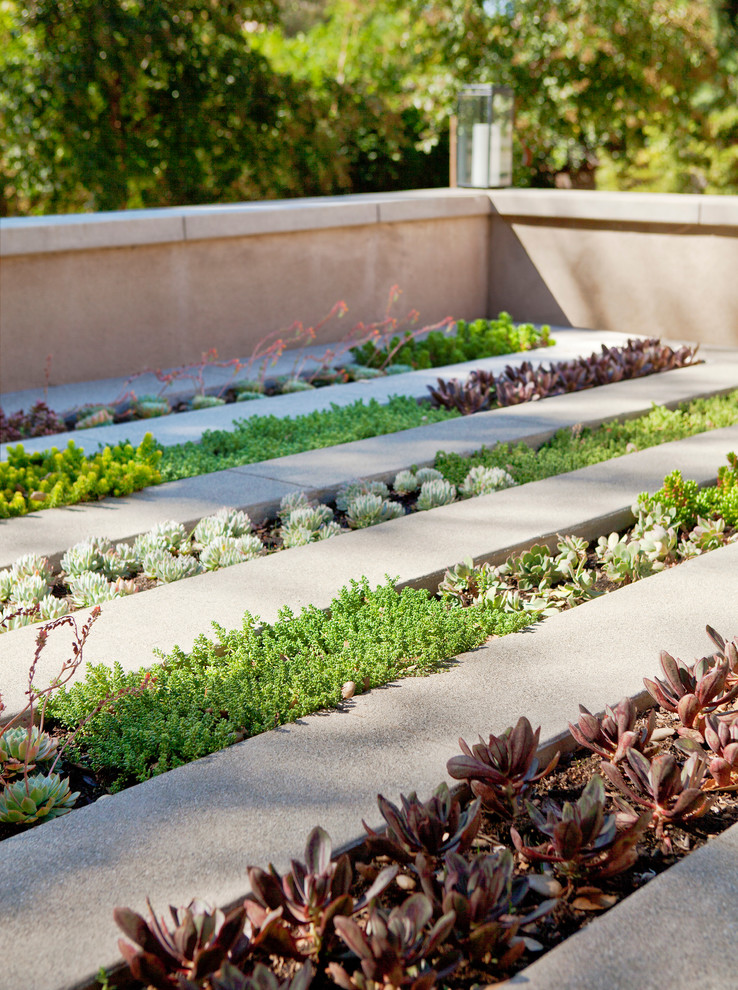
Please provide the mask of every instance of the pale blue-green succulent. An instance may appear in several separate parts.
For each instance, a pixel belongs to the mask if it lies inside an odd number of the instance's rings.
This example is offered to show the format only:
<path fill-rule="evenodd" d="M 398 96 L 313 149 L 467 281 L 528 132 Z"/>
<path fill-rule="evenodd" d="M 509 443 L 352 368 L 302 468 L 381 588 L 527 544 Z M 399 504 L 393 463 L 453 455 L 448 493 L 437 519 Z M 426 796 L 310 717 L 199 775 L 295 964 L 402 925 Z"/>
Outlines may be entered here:
<path fill-rule="evenodd" d="M 72 808 L 79 794 L 71 792 L 68 780 L 55 773 L 47 774 L 37 774 L 24 777 L 13 783 L 6 785 L 0 794 L 0 822 L 29 824 L 33 822 L 52 819 L 68 813 Z"/>

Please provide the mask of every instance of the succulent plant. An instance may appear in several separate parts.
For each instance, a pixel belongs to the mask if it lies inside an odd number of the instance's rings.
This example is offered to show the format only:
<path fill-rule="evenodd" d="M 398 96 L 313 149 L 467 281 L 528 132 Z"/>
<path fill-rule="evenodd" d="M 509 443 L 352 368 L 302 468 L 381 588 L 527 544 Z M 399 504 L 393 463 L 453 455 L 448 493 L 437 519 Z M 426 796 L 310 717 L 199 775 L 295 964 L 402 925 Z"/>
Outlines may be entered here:
<path fill-rule="evenodd" d="M 0 602 L 8 601 L 16 584 L 17 576 L 10 568 L 0 570 Z"/>
<path fill-rule="evenodd" d="M 453 567 L 448 569 L 438 587 L 438 592 L 442 597 L 454 599 L 467 606 L 477 602 L 489 586 L 490 565 L 484 563 L 478 566 L 474 564 L 471 557 L 467 557 L 461 562 Z"/>
<path fill-rule="evenodd" d="M 54 572 L 49 560 L 44 556 L 37 554 L 26 554 L 17 559 L 12 566 L 11 570 L 15 580 L 21 580 L 24 578 L 38 575 L 48 582 L 52 582 Z"/>
<path fill-rule="evenodd" d="M 332 521 L 321 526 L 317 532 L 317 540 L 322 540 L 329 539 L 344 532 L 340 525 L 336 522 Z"/>
<path fill-rule="evenodd" d="M 641 541 L 622 538 L 616 533 L 611 533 L 609 537 L 599 537 L 596 555 L 608 579 L 616 583 L 631 583 L 649 576 L 663 569 L 665 564 L 654 555 L 652 545 L 642 545 Z"/>
<path fill-rule="evenodd" d="M 112 410 L 106 407 L 101 408 L 91 409 L 88 411 L 82 410 L 75 423 L 75 429 L 78 430 L 113 424 L 114 420 L 114 414 Z"/>
<path fill-rule="evenodd" d="M 514 876 L 514 857 L 508 849 L 498 848 L 491 854 L 475 856 L 470 862 L 458 853 L 450 852 L 446 854 L 440 877 L 421 856 L 416 859 L 416 869 L 421 879 L 423 890 L 435 905 L 437 914 L 455 913 L 455 922 L 450 938 L 462 952 L 463 957 L 479 963 L 490 953 L 500 968 L 505 969 L 525 951 L 525 942 L 518 932 L 550 912 L 556 904 L 556 899 L 545 901 L 527 915 L 515 913 L 529 889 L 528 878 Z"/>
<path fill-rule="evenodd" d="M 290 378 L 280 383 L 280 392 L 283 394 L 288 394 L 312 390 L 316 387 L 302 378 Z"/>
<path fill-rule="evenodd" d="M 293 526 L 303 526 L 311 530 L 317 530 L 324 524 L 333 520 L 333 513 L 329 506 L 323 504 L 315 506 L 298 506 L 290 511 L 286 521 L 286 525 Z"/>
<path fill-rule="evenodd" d="M 403 516 L 406 512 L 400 503 L 391 501 L 382 497 L 378 494 L 367 493 L 355 496 L 349 503 L 346 514 L 346 520 L 352 529 L 367 528 Z"/>
<path fill-rule="evenodd" d="M 489 408 L 494 404 L 496 397 L 496 385 L 494 377 L 491 373 L 483 372 L 472 372 L 464 382 L 454 379 L 446 380 L 437 378 L 437 387 L 428 386 L 432 405 L 457 410 L 463 415 L 469 415 Z"/>
<path fill-rule="evenodd" d="M 103 603 L 118 596 L 112 584 L 100 573 L 90 571 L 68 577 L 68 585 L 73 604 L 79 608 Z"/>
<path fill-rule="evenodd" d="M 603 762 L 601 766 L 602 771 L 611 783 L 627 797 L 636 803 L 652 811 L 657 828 L 657 833 L 661 835 L 665 824 L 700 817 L 708 810 L 713 800 L 701 790 L 706 770 L 706 761 L 696 754 L 690 757 L 681 770 L 673 754 L 662 754 L 651 760 L 636 750 L 628 749 L 623 765 L 629 784 L 615 765 Z M 635 817 L 629 805 L 616 796 L 615 801 L 627 817 Z"/>
<path fill-rule="evenodd" d="M 310 962 L 303 963 L 292 976 L 280 981 L 274 972 L 261 963 L 257 963 L 250 976 L 245 975 L 241 970 L 226 961 L 217 974 L 211 975 L 210 980 L 212 990 L 308 990 L 316 972 Z"/>
<path fill-rule="evenodd" d="M 674 559 L 678 541 L 678 535 L 674 528 L 656 524 L 645 531 L 638 541 L 642 552 L 652 561 L 670 561 Z"/>
<path fill-rule="evenodd" d="M 282 527 L 280 533 L 284 549 L 289 548 L 303 546 L 316 541 L 318 538 L 318 531 L 309 528 L 305 526 L 291 526 L 287 525 Z"/>
<path fill-rule="evenodd" d="M 390 493 L 386 483 L 379 481 L 371 481 L 357 480 L 348 483 L 340 487 L 337 492 L 335 497 L 336 508 L 340 511 L 347 512 L 351 503 L 359 496 L 368 495 L 376 495 L 383 500 L 388 498 Z"/>
<path fill-rule="evenodd" d="M 726 523 L 724 518 L 706 519 L 698 516 L 696 525 L 689 534 L 688 543 L 689 547 L 694 549 L 698 552 L 707 552 L 720 547 L 726 542 Z"/>
<path fill-rule="evenodd" d="M 707 625 L 706 630 L 708 635 L 717 648 L 717 652 L 715 655 L 716 660 L 727 664 L 728 669 L 727 682 L 730 685 L 738 682 L 738 635 L 730 642 L 726 642 L 711 626 Z"/>
<path fill-rule="evenodd" d="M 200 564 L 206 570 L 215 570 L 219 568 L 231 566 L 255 558 L 263 549 L 263 543 L 258 537 L 251 535 L 238 537 L 221 537 L 206 545 L 200 554 Z"/>
<path fill-rule="evenodd" d="M 534 368 L 528 361 L 515 367 L 507 366 L 502 374 L 496 377 L 491 372 L 473 371 L 464 382 L 438 379 L 438 387 L 429 387 L 432 405 L 456 409 L 466 415 L 488 408 L 494 404 L 503 407 L 523 402 L 650 374 L 695 363 L 697 348 L 682 348 L 674 350 L 656 339 L 644 340 L 629 340 L 624 347 L 609 348 L 603 345 L 601 354 Z"/>
<path fill-rule="evenodd" d="M 134 580 L 127 580 L 121 577 L 112 582 L 112 587 L 115 597 L 123 597 L 132 594 L 137 593 L 138 587 Z"/>
<path fill-rule="evenodd" d="M 548 802 L 546 816 L 530 802 L 526 803 L 529 816 L 537 829 L 549 838 L 549 842 L 539 847 L 525 846 L 516 828 L 510 828 L 515 848 L 529 860 L 542 860 L 554 864 L 566 876 L 611 876 L 630 868 L 637 859 L 636 845 L 653 817 L 649 811 L 639 816 L 624 829 L 617 831 L 615 814 L 605 815 L 606 794 L 603 779 L 595 773 L 590 779 L 576 802 L 565 802 L 563 808 L 553 802 Z"/>
<path fill-rule="evenodd" d="M 0 822 L 29 824 L 36 821 L 47 820 L 62 816 L 71 810 L 79 794 L 71 792 L 68 780 L 55 773 L 25 776 L 14 782 L 6 785 L 0 793 Z"/>
<path fill-rule="evenodd" d="M 584 706 L 579 705 L 580 717 L 576 726 L 569 723 L 568 727 L 573 737 L 578 744 L 589 749 L 606 760 L 617 763 L 623 759 L 628 748 L 636 749 L 646 755 L 649 750 L 649 744 L 655 725 L 655 711 L 650 711 L 645 725 L 636 729 L 637 710 L 634 702 L 625 696 L 614 709 L 606 706 L 604 716 L 600 717 L 591 714 Z"/>
<path fill-rule="evenodd" d="M 401 809 L 379 794 L 378 799 L 379 810 L 387 823 L 386 834 L 377 833 L 364 823 L 368 836 L 366 842 L 369 849 L 376 855 L 388 855 L 403 863 L 408 863 L 419 853 L 438 859 L 449 851 L 467 852 L 478 832 L 481 822 L 481 805 L 479 800 L 473 801 L 466 809 L 462 809 L 459 801 L 452 796 L 446 784 L 442 783 L 427 802 L 420 801 L 414 792 L 407 797 L 400 795 Z"/>
<path fill-rule="evenodd" d="M 345 990 L 378 990 L 382 987 L 415 990 L 428 990 L 456 968 L 461 958 L 458 954 L 448 957 L 438 970 L 431 968 L 428 961 L 449 936 L 453 928 L 455 917 L 453 912 L 446 913 L 432 925 L 433 909 L 431 901 L 424 894 L 413 894 L 400 905 L 387 913 L 376 907 L 370 911 L 365 932 L 351 917 L 336 918 L 335 927 L 340 938 L 358 959 L 361 968 L 350 974 L 340 963 L 329 963 L 328 971 L 333 980 Z"/>
<path fill-rule="evenodd" d="M 236 395 L 239 395 L 243 393 L 256 393 L 261 397 L 265 391 L 263 383 L 257 380 L 245 379 L 233 383 L 232 388 Z"/>
<path fill-rule="evenodd" d="M 213 395 L 195 394 L 190 400 L 188 404 L 190 409 L 194 411 L 221 406 L 225 405 L 225 399 Z"/>
<path fill-rule="evenodd" d="M 509 726 L 500 736 L 491 735 L 487 744 L 480 738 L 480 743 L 470 748 L 462 738 L 458 741 L 464 755 L 453 757 L 447 762 L 447 771 L 452 778 L 469 781 L 473 793 L 482 800 L 484 806 L 504 818 L 514 817 L 520 809 L 520 803 L 532 785 L 552 771 L 558 762 L 559 754 L 555 755 L 546 768 L 539 772 L 536 755 L 540 734 L 540 726 L 534 733 L 527 718 L 522 716 L 514 728 Z"/>
<path fill-rule="evenodd" d="M 457 498 L 455 486 L 445 479 L 435 479 L 422 482 L 419 496 L 416 503 L 417 511 L 426 511 L 441 506 L 453 503 Z"/>
<path fill-rule="evenodd" d="M 27 772 L 33 770 L 37 763 L 45 762 L 55 757 L 57 750 L 57 740 L 36 726 L 27 727 L 21 726 L 0 729 L 0 778 L 10 776 L 20 772 Z"/>
<path fill-rule="evenodd" d="M 143 571 L 147 577 L 156 579 L 165 583 L 169 583 L 194 576 L 202 572 L 202 568 L 199 562 L 190 556 L 180 556 L 176 557 L 161 550 L 146 553 L 143 560 Z"/>
<path fill-rule="evenodd" d="M 738 719 L 734 714 L 728 718 L 720 718 L 715 715 L 707 715 L 702 735 L 706 744 L 714 755 L 709 761 L 708 768 L 714 782 L 714 786 L 721 788 L 730 787 L 738 783 Z M 677 741 L 676 746 L 687 754 L 696 754 L 705 758 L 709 758 L 697 740 L 690 737 Z M 707 782 L 703 787 L 708 788 L 711 782 Z"/>
<path fill-rule="evenodd" d="M 536 544 L 517 556 L 510 556 L 497 572 L 504 578 L 515 580 L 520 590 L 531 590 L 542 591 L 548 589 L 560 577 L 560 573 L 557 562 L 546 545 L 542 544 Z"/>
<path fill-rule="evenodd" d="M 427 467 L 423 467 L 416 470 L 415 475 L 418 482 L 421 485 L 426 482 L 431 481 L 439 481 L 444 480 L 443 474 L 435 468 Z"/>
<path fill-rule="evenodd" d="M 32 605 L 37 603 L 49 593 L 49 586 L 45 578 L 40 574 L 35 574 L 18 579 L 13 588 L 10 599 L 12 603 L 19 605 Z"/>
<path fill-rule="evenodd" d="M 730 669 L 728 661 L 722 662 L 716 657 L 704 657 L 690 666 L 662 650 L 660 657 L 660 663 L 665 680 L 644 678 L 644 685 L 656 702 L 668 711 L 678 714 L 684 728 L 700 730 L 705 716 L 738 697 L 738 683 L 732 686 L 727 682 Z"/>
<path fill-rule="evenodd" d="M 319 955 L 325 937 L 339 915 L 348 916 L 364 909 L 391 883 L 397 873 L 397 867 L 388 867 L 382 870 L 367 891 L 356 902 L 350 893 L 353 875 L 349 857 L 344 854 L 335 861 L 331 859 L 331 841 L 324 829 L 317 827 L 311 831 L 306 842 L 305 864 L 292 859 L 290 872 L 282 878 L 271 864 L 268 873 L 255 867 L 247 869 L 252 892 L 248 899 L 267 911 L 282 910 L 286 920 L 303 928 L 313 941 L 313 955 Z"/>
<path fill-rule="evenodd" d="M 249 944 L 244 932 L 246 913 L 243 904 L 226 915 L 221 910 L 213 910 L 199 901 L 193 901 L 184 908 L 169 907 L 173 923 L 171 931 L 163 919 L 157 919 L 147 899 L 150 916 L 148 921 L 128 908 L 116 908 L 113 913 L 116 923 L 133 945 L 120 938 L 118 945 L 132 978 L 159 990 L 188 990 L 201 987 L 205 979 L 215 973 L 228 961 L 239 960 L 248 952 Z"/>
<path fill-rule="evenodd" d="M 348 375 L 351 380 L 356 381 L 372 380 L 383 376 L 383 372 L 379 369 L 356 364 L 346 364 L 344 370 Z"/>
<path fill-rule="evenodd" d="M 165 397 L 152 395 L 143 395 L 136 398 L 131 407 L 137 417 L 143 419 L 160 417 L 171 413 L 171 407 L 169 402 Z"/>
<path fill-rule="evenodd" d="M 216 513 L 201 519 L 194 528 L 193 535 L 195 542 L 204 545 L 211 543 L 218 539 L 228 537 L 239 537 L 250 533 L 252 529 L 252 522 L 246 512 L 224 508 Z"/>
<path fill-rule="evenodd" d="M 278 514 L 284 523 L 292 512 L 298 508 L 308 507 L 312 505 L 305 492 L 293 492 L 284 496 L 281 500 Z"/>
<path fill-rule="evenodd" d="M 58 598 L 51 595 L 45 595 L 38 603 L 39 607 L 38 620 L 51 621 L 68 614 L 70 610 L 69 604 L 66 599 Z"/>
<path fill-rule="evenodd" d="M 467 498 L 489 494 L 502 489 L 513 486 L 517 483 L 510 474 L 500 467 L 486 467 L 479 464 L 471 468 L 458 490 L 460 496 Z"/>
<path fill-rule="evenodd" d="M 416 491 L 420 487 L 420 483 L 417 478 L 416 474 L 410 470 L 403 470 L 396 475 L 392 486 L 395 493 L 399 495 L 407 495 Z"/>
<path fill-rule="evenodd" d="M 102 553 L 101 572 L 110 579 L 131 577 L 139 568 L 139 561 L 134 552 L 132 547 L 122 542 Z"/>
<path fill-rule="evenodd" d="M 342 530 L 333 519 L 333 513 L 329 506 L 323 505 L 311 505 L 300 492 L 298 497 L 294 497 L 294 508 L 288 502 L 282 514 L 283 524 L 280 530 L 280 534 L 285 548 L 304 545 L 308 543 L 332 537 Z"/>
<path fill-rule="evenodd" d="M 81 542 L 68 549 L 61 559 L 61 569 L 69 576 L 77 576 L 91 571 L 102 572 L 103 557 L 97 541 L 93 538 Z"/>
<path fill-rule="evenodd" d="M 187 535 L 183 525 L 173 520 L 169 520 L 159 524 L 146 533 L 137 537 L 134 543 L 133 551 L 137 558 L 141 559 L 149 552 L 155 550 L 175 551 L 179 549 L 186 540 Z"/>

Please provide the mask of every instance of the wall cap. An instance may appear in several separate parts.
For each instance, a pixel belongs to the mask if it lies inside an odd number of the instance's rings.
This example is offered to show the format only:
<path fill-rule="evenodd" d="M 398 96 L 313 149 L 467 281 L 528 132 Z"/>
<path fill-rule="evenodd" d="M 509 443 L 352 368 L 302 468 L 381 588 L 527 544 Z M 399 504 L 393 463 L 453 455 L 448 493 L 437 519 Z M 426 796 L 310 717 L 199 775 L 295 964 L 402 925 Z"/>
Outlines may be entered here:
<path fill-rule="evenodd" d="M 228 237 L 237 237 L 383 223 L 440 219 L 490 214 L 490 206 L 486 191 L 463 189 L 429 189 L 377 194 L 367 194 L 123 211 L 114 212 L 9 218 L 0 219 L 0 256 L 7 256 L 126 247 Z"/>

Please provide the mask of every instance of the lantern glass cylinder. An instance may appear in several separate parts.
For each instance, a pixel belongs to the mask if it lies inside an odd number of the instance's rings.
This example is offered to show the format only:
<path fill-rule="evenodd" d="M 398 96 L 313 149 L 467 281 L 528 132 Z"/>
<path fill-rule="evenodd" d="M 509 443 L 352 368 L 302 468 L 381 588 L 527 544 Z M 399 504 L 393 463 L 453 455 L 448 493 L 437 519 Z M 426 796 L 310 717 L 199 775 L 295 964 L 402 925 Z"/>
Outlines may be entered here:
<path fill-rule="evenodd" d="M 512 185 L 513 104 L 513 91 L 507 87 L 488 85 L 465 86 L 460 93 L 458 105 L 457 146 L 457 184 L 463 187 L 486 188 Z"/>

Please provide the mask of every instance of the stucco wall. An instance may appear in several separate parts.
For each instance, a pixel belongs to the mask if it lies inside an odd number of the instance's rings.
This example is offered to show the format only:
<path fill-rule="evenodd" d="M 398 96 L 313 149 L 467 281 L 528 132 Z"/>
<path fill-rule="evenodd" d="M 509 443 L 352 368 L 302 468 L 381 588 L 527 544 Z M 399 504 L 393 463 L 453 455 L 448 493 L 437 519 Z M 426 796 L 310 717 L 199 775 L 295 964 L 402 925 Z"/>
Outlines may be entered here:
<path fill-rule="evenodd" d="M 393 283 L 404 291 L 394 311 L 398 316 L 415 307 L 426 325 L 448 316 L 471 318 L 509 310 L 515 318 L 738 346 L 738 197 L 653 195 L 554 190 L 464 190 L 458 189 L 42 218 L 0 220 L 0 392 L 43 386 L 46 357 L 51 354 L 51 385 L 133 374 L 146 368 L 174 366 L 199 359 L 202 352 L 214 347 L 222 359 L 248 356 L 259 339 L 300 319 L 307 325 L 320 320 L 340 298 L 350 306 L 348 316 L 325 327 L 318 343 L 335 341 L 356 322 L 381 319 Z"/>
<path fill-rule="evenodd" d="M 491 193 L 489 311 L 507 308 L 518 317 L 560 324 L 656 335 L 720 345 L 738 346 L 738 197 L 667 196 L 557 191 L 508 190 Z"/>
<path fill-rule="evenodd" d="M 108 223 L 76 217 L 76 223 L 6 222 L 2 233 L 0 271 L 0 392 L 42 386 L 47 353 L 51 355 L 51 384 L 129 375 L 149 367 L 165 367 L 197 360 L 203 351 L 215 347 L 221 359 L 248 356 L 260 338 L 300 320 L 308 326 L 318 322 L 339 299 L 348 303 L 348 315 L 326 326 L 317 341 L 334 342 L 360 320 L 367 322 L 382 318 L 393 283 L 403 291 L 392 312 L 399 317 L 415 307 L 423 323 L 433 323 L 448 315 L 474 317 L 486 313 L 489 205 L 486 196 L 449 193 L 430 196 L 399 194 L 382 198 L 362 197 L 183 211 L 150 211 L 112 216 Z"/>

